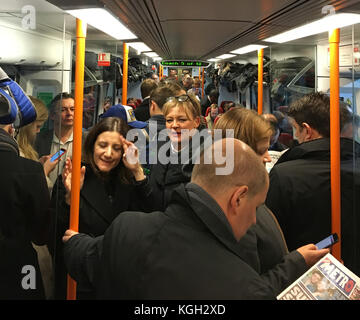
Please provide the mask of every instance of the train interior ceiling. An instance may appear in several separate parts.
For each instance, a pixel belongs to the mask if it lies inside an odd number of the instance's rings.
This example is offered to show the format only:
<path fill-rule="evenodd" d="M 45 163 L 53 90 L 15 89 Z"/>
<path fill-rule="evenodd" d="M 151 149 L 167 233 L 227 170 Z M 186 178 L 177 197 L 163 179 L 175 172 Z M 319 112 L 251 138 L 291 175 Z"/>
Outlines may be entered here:
<path fill-rule="evenodd" d="M 101 113 L 104 100 L 110 99 L 113 104 L 121 101 L 122 83 L 123 42 L 129 43 L 129 68 L 127 97 L 141 99 L 140 82 L 154 72 L 159 74 L 160 60 L 208 61 L 215 58 L 205 70 L 205 87 L 216 78 L 219 84 L 220 97 L 219 104 L 223 101 L 232 101 L 242 104 L 248 108 L 257 109 L 257 75 L 258 53 L 254 51 L 244 54 L 234 54 L 230 57 L 220 57 L 237 49 L 253 44 L 264 46 L 264 112 L 271 112 L 282 106 L 287 106 L 295 99 L 309 92 L 316 91 L 329 92 L 329 41 L 327 32 L 279 44 L 264 40 L 270 37 L 333 13 L 360 13 L 360 4 L 358 0 L 250 0 L 196 1 L 184 0 L 180 2 L 164 0 L 83 0 L 17 0 L 2 2 L 0 12 L 0 30 L 2 41 L 0 52 L 0 65 L 10 77 L 19 82 L 27 94 L 39 97 L 47 104 L 58 92 L 69 92 L 74 89 L 74 76 L 76 33 L 76 18 L 69 14 L 67 10 L 104 7 L 120 20 L 135 36 L 128 40 L 114 38 L 88 24 L 87 30 L 84 93 L 84 128 L 91 127 L 97 120 L 97 115 Z M 360 103 L 360 54 L 359 50 L 360 26 L 359 22 L 340 29 L 340 97 L 358 114 L 357 107 Z M 110 66 L 99 66 L 98 53 L 110 53 Z M 138 51 L 130 45 L 135 42 L 144 42 L 148 47 L 145 52 Z M 198 67 L 187 68 L 193 76 L 201 76 L 202 70 Z M 168 75 L 169 67 L 164 67 L 163 74 Z M 178 76 L 183 72 L 182 68 L 177 68 Z M 155 52 L 155 59 L 148 51 Z"/>

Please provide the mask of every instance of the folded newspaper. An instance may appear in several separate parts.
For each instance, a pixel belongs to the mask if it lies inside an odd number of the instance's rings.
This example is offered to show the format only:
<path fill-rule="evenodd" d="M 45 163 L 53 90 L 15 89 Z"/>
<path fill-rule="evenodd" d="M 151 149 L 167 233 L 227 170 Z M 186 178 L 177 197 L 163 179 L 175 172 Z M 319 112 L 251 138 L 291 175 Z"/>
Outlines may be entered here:
<path fill-rule="evenodd" d="M 278 300 L 360 300 L 360 279 L 343 265 L 334 257 L 329 253 L 311 268 L 302 276 L 280 294 L 277 297 Z"/>

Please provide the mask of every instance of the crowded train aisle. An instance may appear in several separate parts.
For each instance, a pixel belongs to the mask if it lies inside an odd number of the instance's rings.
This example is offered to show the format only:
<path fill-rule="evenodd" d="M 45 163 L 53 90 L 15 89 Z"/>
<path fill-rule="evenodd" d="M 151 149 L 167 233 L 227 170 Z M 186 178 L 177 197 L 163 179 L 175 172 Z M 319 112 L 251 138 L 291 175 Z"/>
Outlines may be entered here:
<path fill-rule="evenodd" d="M 246 5 L 226 0 L 222 3 L 212 1 L 186 2 L 175 10 L 167 0 L 137 1 L 126 4 L 111 0 L 93 0 L 90 9 L 88 1 L 29 0 L 25 8 L 20 1 L 4 4 L 0 17 L 0 27 L 4 43 L 0 52 L 0 288 L 0 300 L 152 300 L 205 301 L 306 299 L 311 300 L 360 300 L 360 115 L 357 107 L 360 103 L 359 74 L 360 8 L 356 1 L 297 1 L 286 5 L 280 0 L 270 1 L 266 9 L 261 1 L 246 0 Z M 283 31 L 297 31 L 304 23 L 304 15 L 312 23 L 331 21 L 334 34 L 311 24 L 308 30 L 323 30 L 319 33 L 295 32 L 307 37 L 279 40 Z M 105 31 L 96 24 L 104 21 L 118 23 Z M 97 12 L 91 19 L 78 15 L 88 10 Z M 322 240 L 331 235 L 333 243 L 322 246 Z M 127 36 L 111 33 L 129 28 Z M 332 19 L 333 15 L 343 22 L 339 26 Z"/>

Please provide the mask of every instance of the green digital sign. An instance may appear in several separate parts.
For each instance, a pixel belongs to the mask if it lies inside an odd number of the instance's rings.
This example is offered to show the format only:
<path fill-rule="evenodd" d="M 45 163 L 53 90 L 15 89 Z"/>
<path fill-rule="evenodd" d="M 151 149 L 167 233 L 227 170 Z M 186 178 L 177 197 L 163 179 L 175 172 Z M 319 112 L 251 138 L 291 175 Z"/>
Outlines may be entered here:
<path fill-rule="evenodd" d="M 209 67 L 210 63 L 208 62 L 203 61 L 187 60 L 164 60 L 160 62 L 162 66 L 169 67 L 198 67 L 205 68 Z"/>

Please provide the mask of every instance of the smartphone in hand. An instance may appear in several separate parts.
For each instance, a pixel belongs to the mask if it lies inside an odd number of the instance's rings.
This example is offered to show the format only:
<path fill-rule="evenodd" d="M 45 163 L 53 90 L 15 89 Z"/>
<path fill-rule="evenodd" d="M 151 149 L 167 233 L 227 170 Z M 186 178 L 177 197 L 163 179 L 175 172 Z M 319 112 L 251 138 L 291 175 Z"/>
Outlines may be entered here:
<path fill-rule="evenodd" d="M 328 248 L 338 242 L 338 236 L 335 232 L 334 234 L 332 234 L 328 237 L 324 239 L 316 244 L 315 244 L 318 249 L 321 249 Z"/>
<path fill-rule="evenodd" d="M 61 156 L 63 156 L 66 152 L 67 150 L 63 148 L 60 149 L 60 150 L 53 155 L 52 156 L 50 160 L 51 162 L 55 162 L 54 161 L 61 158 Z"/>

